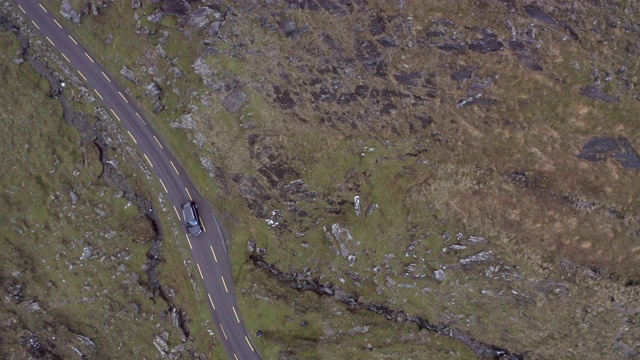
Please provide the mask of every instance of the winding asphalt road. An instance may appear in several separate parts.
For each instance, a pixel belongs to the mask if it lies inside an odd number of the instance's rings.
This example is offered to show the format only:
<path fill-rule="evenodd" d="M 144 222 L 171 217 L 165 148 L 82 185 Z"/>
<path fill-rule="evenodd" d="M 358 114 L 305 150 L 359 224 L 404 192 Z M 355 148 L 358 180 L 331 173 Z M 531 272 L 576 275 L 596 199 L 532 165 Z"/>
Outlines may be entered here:
<path fill-rule="evenodd" d="M 100 99 L 114 118 L 130 136 L 148 163 L 151 170 L 157 177 L 165 192 L 169 205 L 174 207 L 175 214 L 182 225 L 180 206 L 191 199 L 197 203 L 205 230 L 199 237 L 189 237 L 183 224 L 183 230 L 198 272 L 205 290 L 212 317 L 221 341 L 227 350 L 230 358 L 235 360 L 260 359 L 240 317 L 232 279 L 230 261 L 224 243 L 224 237 L 210 205 L 200 195 L 173 154 L 169 151 L 133 100 L 123 92 L 114 79 L 62 25 L 37 0 L 14 0 L 20 11 L 34 27 L 62 56 L 94 92 L 96 97 Z"/>

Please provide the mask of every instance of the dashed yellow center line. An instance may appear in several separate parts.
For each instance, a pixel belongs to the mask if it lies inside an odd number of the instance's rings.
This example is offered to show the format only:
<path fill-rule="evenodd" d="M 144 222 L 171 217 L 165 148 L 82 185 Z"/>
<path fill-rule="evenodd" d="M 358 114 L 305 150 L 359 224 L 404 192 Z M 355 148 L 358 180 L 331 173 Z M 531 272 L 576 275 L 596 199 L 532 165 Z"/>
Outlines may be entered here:
<path fill-rule="evenodd" d="M 59 28 L 63 28 L 62 27 L 57 21 L 58 20 L 53 19 L 53 20 Z"/>
<path fill-rule="evenodd" d="M 192 249 L 192 246 L 189 238 L 187 234 L 185 234 L 185 236 L 188 242 L 190 249 Z"/>
<path fill-rule="evenodd" d="M 48 40 L 54 47 L 55 45 L 49 37 L 46 37 L 47 41 Z"/>
<path fill-rule="evenodd" d="M 42 9 L 43 10 L 46 12 L 48 12 L 41 3 L 40 5 L 39 3 L 39 5 Z"/>
<path fill-rule="evenodd" d="M 199 217 L 200 223 L 203 228 L 203 231 L 206 232 L 206 228 L 200 216 Z"/>
<path fill-rule="evenodd" d="M 26 12 L 19 4 L 18 6 L 22 12 L 26 14 Z"/>
<path fill-rule="evenodd" d="M 105 100 L 104 99 L 95 88 L 94 91 L 98 96 L 99 96 L 101 100 Z"/>
<path fill-rule="evenodd" d="M 131 132 L 127 130 L 128 133 L 135 143 L 137 144 L 137 141 L 131 133 Z"/>
<path fill-rule="evenodd" d="M 198 263 L 197 266 L 201 277 L 203 280 L 203 275 L 199 265 Z"/>
<path fill-rule="evenodd" d="M 161 180 L 163 179 L 159 179 L 159 180 L 161 183 L 161 184 L 163 187 L 166 193 L 168 193 L 168 191 L 163 181 Z"/>
<path fill-rule="evenodd" d="M 75 45 L 79 45 L 78 44 L 75 40 L 71 35 L 68 35 L 69 38 L 73 41 Z"/>
<path fill-rule="evenodd" d="M 224 329 L 221 323 L 220 326 L 220 327 L 222 331 L 225 338 L 226 339 L 228 340 L 228 338 Z M 235 357 L 235 354 L 234 355 Z"/>
<path fill-rule="evenodd" d="M 213 248 L 211 245 L 210 248 L 214 257 L 215 262 L 217 262 L 217 258 Z"/>
<path fill-rule="evenodd" d="M 94 61 L 86 52 L 84 53 L 87 58 L 93 63 L 94 63 Z"/>
<path fill-rule="evenodd" d="M 121 121 L 119 117 L 115 112 L 113 109 L 110 109 L 113 114 L 117 119 L 119 122 Z"/>
<path fill-rule="evenodd" d="M 247 343 L 251 349 L 253 353 L 254 351 L 255 353 L 255 351 L 249 340 L 247 336 L 245 336 L 245 341 L 246 339 Z"/>
<path fill-rule="evenodd" d="M 235 307 L 232 306 L 233 311 L 238 323 L 240 323 L 240 321 L 236 311 Z"/>
<path fill-rule="evenodd" d="M 174 169 L 174 170 L 178 176 L 180 175 L 177 169 L 172 161 L 170 159 L 170 162 L 171 164 Z"/>
<path fill-rule="evenodd" d="M 228 289 L 226 285 L 226 283 L 222 275 L 221 277 L 222 281 L 225 288 L 225 290 L 228 294 Z"/>
<path fill-rule="evenodd" d="M 156 137 L 157 136 L 153 136 L 156 141 L 160 147 L 162 150 L 163 148 L 163 147 L 159 141 Z"/>
<path fill-rule="evenodd" d="M 125 97 L 121 92 L 118 92 L 123 99 L 123 101 L 124 99 L 127 104 L 128 102 L 128 101 Z"/>
<path fill-rule="evenodd" d="M 193 200 L 187 188 L 185 188 L 186 191 L 191 201 Z"/>
<path fill-rule="evenodd" d="M 87 81 L 87 79 L 78 69 L 78 72 L 85 81 Z"/>
<path fill-rule="evenodd" d="M 38 25 L 32 20 L 31 22 L 32 22 L 35 27 L 39 30 L 40 29 Z"/>
<path fill-rule="evenodd" d="M 146 159 L 149 163 L 151 167 L 152 169 L 153 167 L 153 165 L 149 158 L 148 158 L 146 154 L 143 154 Z"/>
<path fill-rule="evenodd" d="M 175 211 L 177 216 L 179 220 L 180 222 L 181 220 L 181 218 L 177 209 L 175 206 L 173 206 L 174 210 Z"/>
<path fill-rule="evenodd" d="M 110 83 L 111 81 L 106 74 L 102 71 L 101 72 L 102 74 Z"/>
<path fill-rule="evenodd" d="M 213 302 L 212 298 L 210 294 L 208 294 L 209 299 L 212 306 L 215 311 L 215 306 Z"/>
<path fill-rule="evenodd" d="M 70 59 L 63 54 L 65 53 L 61 53 L 64 58 L 70 63 L 71 63 Z"/>

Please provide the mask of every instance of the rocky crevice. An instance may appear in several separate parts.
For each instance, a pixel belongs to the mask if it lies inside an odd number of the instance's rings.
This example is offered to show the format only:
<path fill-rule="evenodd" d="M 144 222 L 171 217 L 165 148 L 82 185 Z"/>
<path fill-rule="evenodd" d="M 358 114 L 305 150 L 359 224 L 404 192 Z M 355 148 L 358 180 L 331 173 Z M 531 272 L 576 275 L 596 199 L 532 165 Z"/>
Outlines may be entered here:
<path fill-rule="evenodd" d="M 300 292 L 309 291 L 313 292 L 320 296 L 330 296 L 353 309 L 370 311 L 383 316 L 388 320 L 415 323 L 420 330 L 424 329 L 460 341 L 470 348 L 478 358 L 488 359 L 511 360 L 524 359 L 523 355 L 511 352 L 504 348 L 490 344 L 474 338 L 468 333 L 444 323 L 431 323 L 428 319 L 418 316 L 409 316 L 402 310 L 395 310 L 386 305 L 369 302 L 354 294 L 350 294 L 331 284 L 322 284 L 316 278 L 302 277 L 297 274 L 289 274 L 282 271 L 276 266 L 267 262 L 262 255 L 253 252 L 249 257 L 255 267 L 265 270 L 275 277 L 279 282 Z"/>

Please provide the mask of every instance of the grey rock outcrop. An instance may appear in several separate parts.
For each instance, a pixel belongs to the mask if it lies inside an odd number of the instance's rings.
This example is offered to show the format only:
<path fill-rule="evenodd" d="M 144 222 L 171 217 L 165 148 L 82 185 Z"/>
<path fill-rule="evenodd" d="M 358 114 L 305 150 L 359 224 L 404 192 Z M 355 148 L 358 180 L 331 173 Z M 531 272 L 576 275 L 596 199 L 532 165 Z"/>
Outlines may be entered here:
<path fill-rule="evenodd" d="M 137 77 L 133 71 L 127 67 L 125 66 L 124 65 L 120 71 L 120 73 L 125 79 L 130 81 L 137 85 L 139 84 L 138 81 Z"/>
<path fill-rule="evenodd" d="M 61 4 L 60 14 L 67 19 L 72 21 L 77 24 L 80 24 L 81 18 L 81 14 L 77 11 L 74 8 L 70 1 L 71 0 L 63 0 Z"/>

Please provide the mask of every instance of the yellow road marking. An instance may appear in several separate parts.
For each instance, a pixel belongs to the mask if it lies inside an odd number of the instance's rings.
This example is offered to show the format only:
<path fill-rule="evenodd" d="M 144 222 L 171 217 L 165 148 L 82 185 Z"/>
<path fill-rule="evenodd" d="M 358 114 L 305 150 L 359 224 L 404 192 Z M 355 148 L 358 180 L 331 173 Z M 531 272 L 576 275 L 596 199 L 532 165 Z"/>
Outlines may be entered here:
<path fill-rule="evenodd" d="M 206 228 L 200 216 L 199 217 L 200 223 L 203 228 L 203 231 L 206 232 Z"/>
<path fill-rule="evenodd" d="M 26 14 L 25 10 L 19 5 L 18 6 L 22 12 Z"/>
<path fill-rule="evenodd" d="M 78 44 L 71 35 L 68 35 L 69 38 L 73 41 L 75 45 L 79 45 Z"/>
<path fill-rule="evenodd" d="M 181 220 L 181 218 L 178 211 L 177 212 L 177 208 L 174 206 L 173 206 L 177 216 L 180 222 Z"/>
<path fill-rule="evenodd" d="M 102 74 L 110 83 L 111 81 L 103 71 L 101 71 Z"/>
<path fill-rule="evenodd" d="M 39 3 L 39 5 L 42 9 L 43 10 L 46 12 L 48 12 L 41 3 L 40 5 Z"/>
<path fill-rule="evenodd" d="M 191 201 L 193 200 L 187 188 L 185 188 L 186 191 Z"/>
<path fill-rule="evenodd" d="M 225 291 L 228 292 L 228 287 L 227 289 L 226 283 L 222 275 L 221 277 L 222 281 L 225 288 Z"/>
<path fill-rule="evenodd" d="M 121 92 L 119 92 L 120 96 L 124 99 L 127 104 L 128 102 L 128 101 L 125 97 Z"/>
<path fill-rule="evenodd" d="M 137 141 L 131 133 L 131 132 L 127 130 L 127 131 L 135 143 L 137 144 Z"/>
<path fill-rule="evenodd" d="M 121 121 L 117 114 L 115 113 L 113 109 L 110 109 L 113 114 L 117 119 L 119 121 Z"/>
<path fill-rule="evenodd" d="M 64 56 L 64 53 L 61 53 L 64 58 L 70 63 L 71 63 L 70 59 L 67 58 L 65 54 Z"/>
<path fill-rule="evenodd" d="M 94 91 L 101 99 L 101 100 L 105 100 L 104 99 L 95 88 Z"/>
<path fill-rule="evenodd" d="M 212 306 L 215 311 L 215 306 L 213 302 L 210 294 L 208 294 L 209 299 Z"/>
<path fill-rule="evenodd" d="M 197 264 L 198 269 L 202 279 L 203 279 L 203 275 L 201 270 L 199 264 Z"/>
<path fill-rule="evenodd" d="M 214 247 L 210 246 L 212 253 L 214 257 L 215 262 L 217 262 L 217 258 L 213 248 Z"/>
<path fill-rule="evenodd" d="M 46 37 L 47 41 L 48 40 L 54 47 L 55 45 L 50 38 Z"/>
<path fill-rule="evenodd" d="M 85 81 L 87 81 L 86 77 L 78 70 L 78 72 L 82 77 Z"/>
<path fill-rule="evenodd" d="M 180 175 L 177 169 L 172 161 L 170 159 L 170 162 L 175 171 L 177 175 Z"/>
<path fill-rule="evenodd" d="M 53 20 L 59 28 L 63 28 L 62 27 L 57 21 L 58 20 L 53 19 Z"/>
<path fill-rule="evenodd" d="M 159 141 L 156 137 L 157 136 L 153 136 L 156 141 L 160 147 L 162 150 L 163 148 L 163 147 Z"/>
<path fill-rule="evenodd" d="M 161 180 L 163 179 L 159 179 L 166 193 L 168 193 L 168 191 L 163 181 Z"/>
<path fill-rule="evenodd" d="M 143 154 L 146 159 L 149 163 L 152 168 L 153 168 L 153 165 L 149 158 L 148 158 L 146 154 Z"/>
<path fill-rule="evenodd" d="M 238 323 L 240 323 L 240 321 L 236 311 L 235 307 L 232 306 L 233 311 Z"/>
<path fill-rule="evenodd" d="M 89 60 L 93 63 L 94 63 L 94 61 L 86 52 L 84 53 Z"/>
<path fill-rule="evenodd" d="M 222 331 L 225 338 L 226 339 L 228 340 L 228 338 L 224 329 L 221 323 L 220 326 L 220 327 Z"/>
<path fill-rule="evenodd" d="M 249 340 L 247 336 L 245 336 L 245 338 L 248 344 L 252 351 L 252 352 L 256 352 L 255 351 Z"/>
<path fill-rule="evenodd" d="M 38 25 L 32 20 L 32 22 L 37 29 L 39 30 L 40 29 Z"/>
<path fill-rule="evenodd" d="M 189 238 L 187 234 L 185 234 L 185 236 L 187 239 L 188 243 L 190 247 L 191 250 L 192 248 L 192 246 Z"/>

